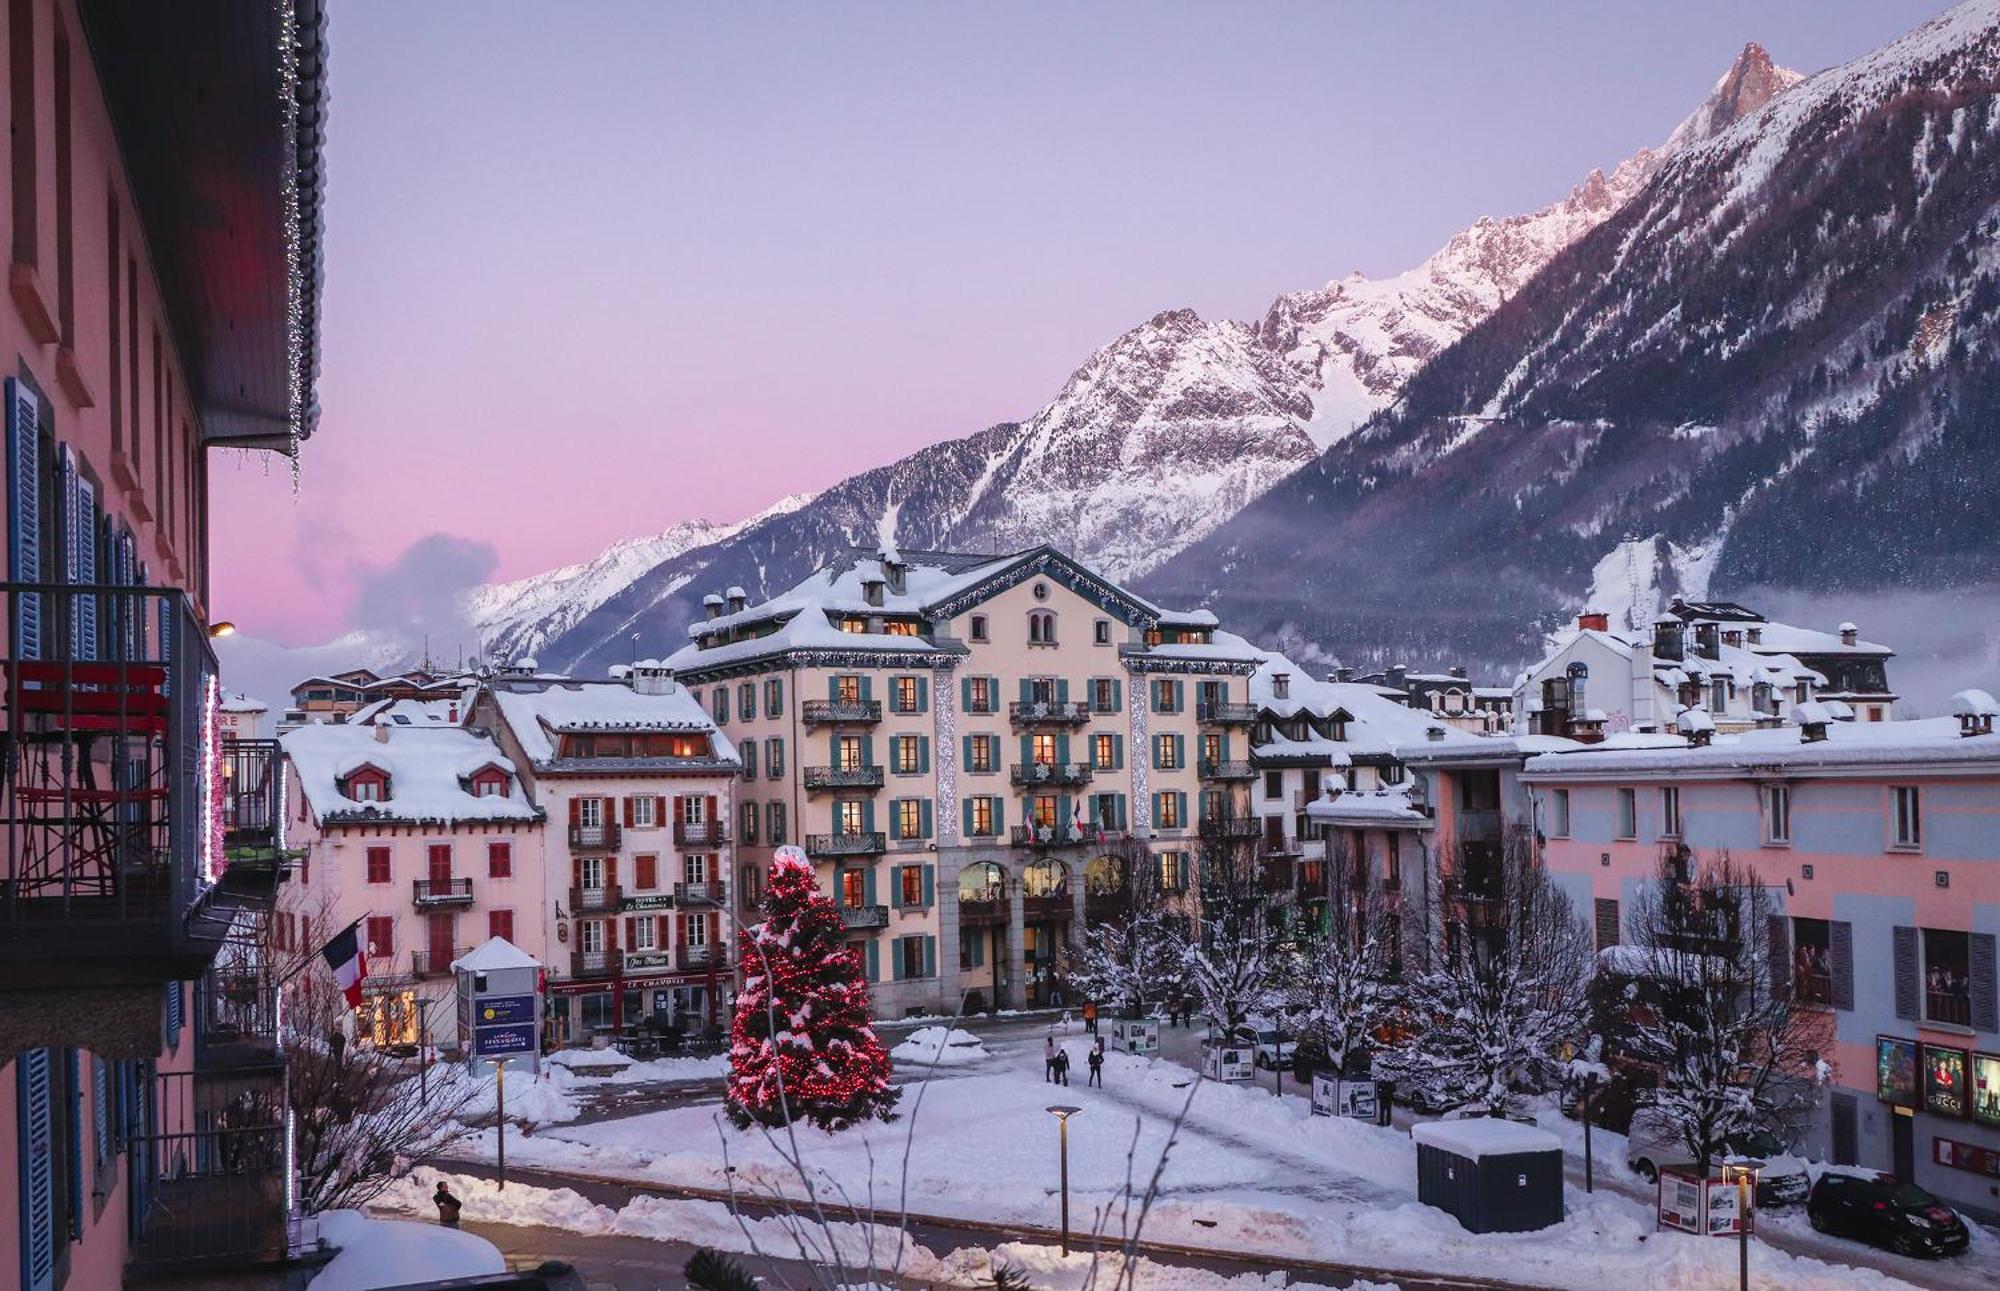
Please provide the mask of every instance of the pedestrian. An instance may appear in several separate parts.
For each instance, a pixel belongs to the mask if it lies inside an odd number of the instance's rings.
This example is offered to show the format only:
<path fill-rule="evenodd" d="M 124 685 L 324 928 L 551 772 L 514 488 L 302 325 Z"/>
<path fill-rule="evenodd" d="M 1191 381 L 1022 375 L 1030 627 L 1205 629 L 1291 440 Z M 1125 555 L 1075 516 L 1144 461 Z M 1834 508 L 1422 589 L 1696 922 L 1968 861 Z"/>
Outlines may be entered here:
<path fill-rule="evenodd" d="M 1069 1085 L 1069 1071 L 1070 1061 L 1066 1048 L 1057 1048 L 1054 1066 L 1057 1082 L 1065 1087 Z"/>
<path fill-rule="evenodd" d="M 432 1199 L 438 1210 L 440 1225 L 449 1227 L 458 1228 L 461 1208 L 461 1203 L 450 1191 L 445 1181 L 440 1178 Z"/>
<path fill-rule="evenodd" d="M 1096 1086 L 1102 1088 L 1102 1068 L 1104 1060 L 1104 1053 L 1101 1043 L 1089 1051 L 1087 1058 L 1089 1069 L 1087 1086 Z"/>
<path fill-rule="evenodd" d="M 1098 1035 L 1098 1011 L 1096 1001 L 1088 1000 L 1083 1003 L 1081 1010 L 1086 1034 Z"/>
<path fill-rule="evenodd" d="M 1045 1083 L 1056 1083 L 1056 1070 L 1057 1052 L 1052 1035 L 1045 1038 Z"/>

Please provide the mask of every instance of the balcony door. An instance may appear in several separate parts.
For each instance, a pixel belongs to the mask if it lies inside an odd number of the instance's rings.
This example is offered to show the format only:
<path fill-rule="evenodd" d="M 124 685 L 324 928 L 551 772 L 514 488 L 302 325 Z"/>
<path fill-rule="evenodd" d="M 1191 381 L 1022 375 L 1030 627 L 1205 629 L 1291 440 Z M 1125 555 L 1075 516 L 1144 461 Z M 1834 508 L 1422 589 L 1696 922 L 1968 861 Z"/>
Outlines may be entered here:
<path fill-rule="evenodd" d="M 600 892 L 605 888 L 606 869 L 604 859 L 600 857 L 579 858 L 579 887 L 586 892 Z"/>
<path fill-rule="evenodd" d="M 684 796 L 678 799 L 677 809 L 681 823 L 688 825 L 696 825 L 707 823 L 709 799 L 695 796 Z"/>
<path fill-rule="evenodd" d="M 690 885 L 705 885 L 709 879 L 709 857 L 701 854 L 690 854 L 683 857 L 684 881 Z"/>
<path fill-rule="evenodd" d="M 444 971 L 455 957 L 454 942 L 455 915 L 448 913 L 434 913 L 427 916 L 427 942 L 430 960 L 429 969 L 433 974 Z"/>
<path fill-rule="evenodd" d="M 447 844 L 441 845 L 435 844 L 428 847 L 428 875 L 433 895 L 443 895 L 449 892 L 452 878 L 452 847 Z"/>

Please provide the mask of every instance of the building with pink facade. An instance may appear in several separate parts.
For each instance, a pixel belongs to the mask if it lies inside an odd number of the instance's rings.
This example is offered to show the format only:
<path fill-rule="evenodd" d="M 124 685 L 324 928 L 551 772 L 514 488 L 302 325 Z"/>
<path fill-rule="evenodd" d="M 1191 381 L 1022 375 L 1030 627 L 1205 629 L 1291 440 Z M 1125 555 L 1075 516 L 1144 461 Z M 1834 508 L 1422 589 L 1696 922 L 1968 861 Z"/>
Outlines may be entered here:
<path fill-rule="evenodd" d="M 207 451 L 216 446 L 287 452 L 314 429 L 319 269 L 321 18 L 317 0 L 160 6 L 94 0 L 10 0 L 4 28 L 9 161 L 0 212 L 8 253 L 6 300 L 0 302 L 7 540 L 0 598 L 0 707 L 9 767 L 0 791 L 0 1284 L 36 1291 L 120 1286 L 126 1275 L 283 1258 L 288 1246 L 281 1126 L 283 1081 L 264 984 L 215 966 L 264 920 L 283 867 L 274 755 L 251 740 L 224 749 L 216 659 L 211 651 Z M 248 1093 L 274 1114 L 241 1128 L 239 1142 L 259 1149 L 223 1163 L 214 1151 L 217 1108 Z"/>
<path fill-rule="evenodd" d="M 279 902 L 277 940 L 281 948 L 308 952 L 357 920 L 367 967 L 356 1038 L 383 1046 L 458 1045 L 452 961 L 492 937 L 504 937 L 539 956 L 546 941 L 542 877 L 546 861 L 546 813 L 530 799 L 513 763 L 492 739 L 454 726 L 403 727 L 387 722 L 307 725 L 282 738 L 289 772 L 288 841 L 302 854 Z"/>
<path fill-rule="evenodd" d="M 1998 707 L 1985 692 L 1966 692 L 1954 700 L 1955 716 L 1911 721 L 1842 721 L 1817 704 L 1792 714 L 1799 726 L 1717 735 L 1695 722 L 1690 736 L 1630 736 L 1527 758 L 1519 773 L 1547 868 L 1592 922 L 1601 946 L 1619 942 L 1636 894 L 1657 880 L 1663 849 L 1685 850 L 1693 864 L 1722 852 L 1755 871 L 1781 913 L 1768 934 L 1799 998 L 1830 1013 L 1836 1036 L 1828 1081 L 1804 1147 L 1821 1158 L 1893 1171 L 1972 1213 L 2000 1214 L 2000 863 L 2000 737 L 1992 727 Z"/>

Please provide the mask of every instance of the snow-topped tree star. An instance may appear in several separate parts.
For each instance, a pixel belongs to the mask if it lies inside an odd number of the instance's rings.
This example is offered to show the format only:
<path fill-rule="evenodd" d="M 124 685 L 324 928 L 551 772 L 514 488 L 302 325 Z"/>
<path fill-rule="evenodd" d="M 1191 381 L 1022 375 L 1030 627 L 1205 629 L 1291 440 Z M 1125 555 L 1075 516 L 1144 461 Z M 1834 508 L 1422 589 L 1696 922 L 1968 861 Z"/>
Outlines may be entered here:
<path fill-rule="evenodd" d="M 869 1022 L 869 993 L 858 955 L 845 943 L 846 925 L 830 900 L 819 891 L 813 867 L 801 849 L 783 846 L 774 856 L 763 906 L 764 920 L 738 934 L 744 982 L 735 1004 L 726 1110 L 738 1128 L 802 1121 L 833 1132 L 871 1118 L 893 1120 L 900 1092 L 890 1086 L 891 1061 Z"/>

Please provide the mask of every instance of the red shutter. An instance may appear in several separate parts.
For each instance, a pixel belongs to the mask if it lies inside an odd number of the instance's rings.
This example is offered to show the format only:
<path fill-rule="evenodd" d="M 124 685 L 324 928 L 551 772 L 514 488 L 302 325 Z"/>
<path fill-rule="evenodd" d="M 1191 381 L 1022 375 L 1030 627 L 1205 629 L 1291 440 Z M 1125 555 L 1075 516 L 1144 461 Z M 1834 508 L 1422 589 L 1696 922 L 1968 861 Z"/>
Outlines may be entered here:
<path fill-rule="evenodd" d="M 634 827 L 634 798 L 626 797 L 623 801 L 623 826 L 628 829 Z"/>
<path fill-rule="evenodd" d="M 635 927 L 636 919 L 628 916 L 625 920 L 625 939 L 627 945 L 636 947 L 638 940 L 635 934 Z"/>
<path fill-rule="evenodd" d="M 688 945 L 689 939 L 687 930 L 689 925 L 690 916 L 686 914 L 679 914 L 677 918 L 678 929 L 677 934 L 678 943 L 683 946 Z"/>
<path fill-rule="evenodd" d="M 635 887 L 641 890 L 649 890 L 657 887 L 657 870 L 656 857 L 643 854 L 635 857 Z"/>
<path fill-rule="evenodd" d="M 582 857 L 572 857 L 572 867 L 573 887 L 578 889 L 582 888 Z"/>
<path fill-rule="evenodd" d="M 581 799 L 572 796 L 569 801 L 569 824 L 573 827 L 581 825 Z"/>
<path fill-rule="evenodd" d="M 712 824 L 719 823 L 718 810 L 718 800 L 716 796 L 710 794 L 706 800 L 706 810 L 707 820 Z"/>
<path fill-rule="evenodd" d="M 393 933 L 394 923 L 393 917 L 371 916 L 367 921 L 366 938 L 369 952 L 386 962 L 394 957 L 395 950 Z"/>
<path fill-rule="evenodd" d="M 605 919 L 604 925 L 607 950 L 615 951 L 618 947 L 618 919 Z"/>

